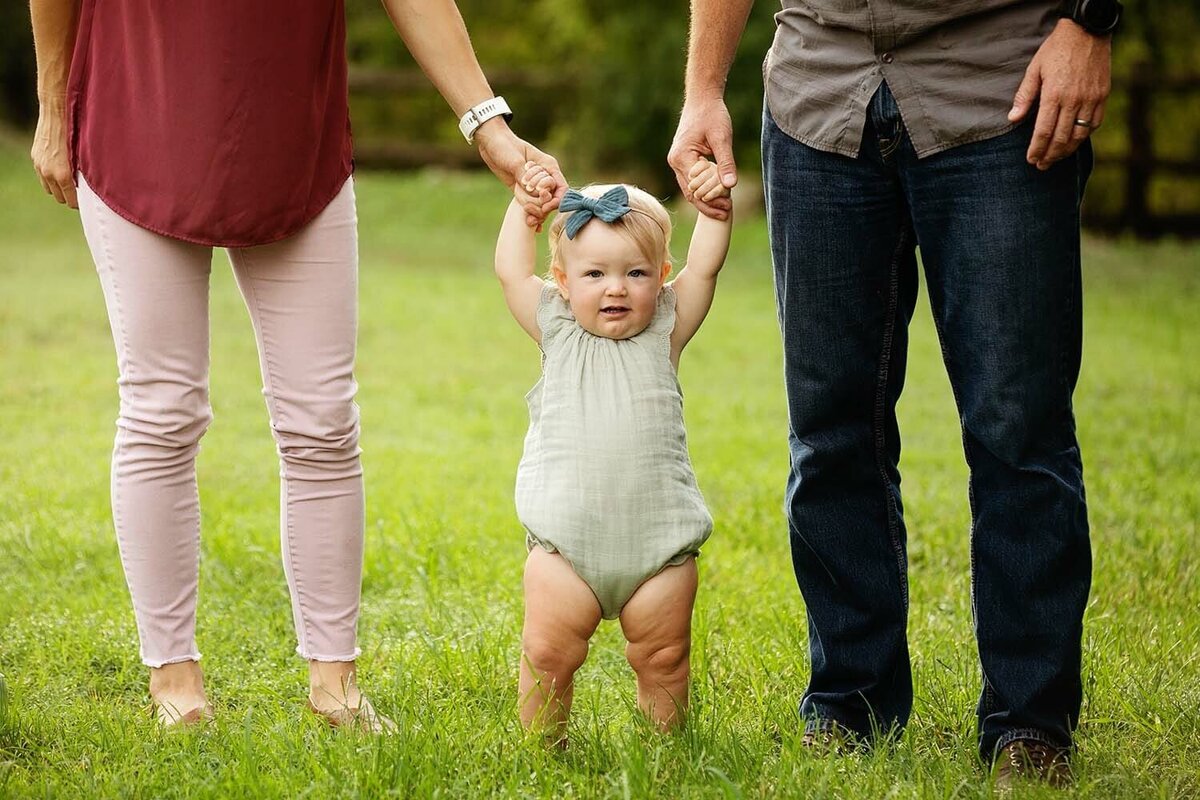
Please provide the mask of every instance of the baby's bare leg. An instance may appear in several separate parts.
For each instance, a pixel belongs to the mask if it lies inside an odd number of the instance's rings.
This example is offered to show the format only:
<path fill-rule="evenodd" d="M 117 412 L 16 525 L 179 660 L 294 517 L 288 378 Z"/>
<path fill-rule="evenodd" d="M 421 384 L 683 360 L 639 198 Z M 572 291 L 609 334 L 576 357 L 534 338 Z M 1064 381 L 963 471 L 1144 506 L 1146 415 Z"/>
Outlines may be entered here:
<path fill-rule="evenodd" d="M 525 608 L 519 687 L 519 708 L 522 724 L 527 728 L 544 729 L 549 740 L 563 741 L 573 693 L 573 676 L 587 656 L 589 639 L 601 620 L 601 610 L 593 592 L 561 556 L 534 546 L 527 559 L 524 576 Z"/>
<path fill-rule="evenodd" d="M 627 641 L 627 657 L 637 676 L 639 708 L 662 730 L 668 730 L 681 722 L 688 706 L 688 692 L 691 618 L 697 587 L 697 571 L 694 558 L 690 558 L 682 564 L 667 568 L 641 585 L 623 608 L 620 620 Z"/>

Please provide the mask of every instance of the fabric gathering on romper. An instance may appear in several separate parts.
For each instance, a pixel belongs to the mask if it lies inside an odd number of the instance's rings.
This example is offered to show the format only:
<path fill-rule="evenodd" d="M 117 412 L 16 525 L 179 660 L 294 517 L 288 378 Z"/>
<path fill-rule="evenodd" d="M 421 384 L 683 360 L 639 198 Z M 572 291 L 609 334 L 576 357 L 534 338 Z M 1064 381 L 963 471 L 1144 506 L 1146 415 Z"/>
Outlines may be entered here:
<path fill-rule="evenodd" d="M 531 422 L 516 480 L 516 510 L 527 532 L 527 545 L 560 553 L 597 596 L 604 618 L 615 618 L 638 587 L 666 567 L 679 564 L 698 552 L 714 525 L 697 485 L 687 448 L 680 387 L 670 357 L 670 337 L 675 324 L 675 293 L 669 285 L 662 288 L 651 324 L 636 336 L 621 340 L 597 336 L 581 328 L 555 284 L 546 284 L 536 311 L 543 355 L 543 375 L 527 396 Z"/>

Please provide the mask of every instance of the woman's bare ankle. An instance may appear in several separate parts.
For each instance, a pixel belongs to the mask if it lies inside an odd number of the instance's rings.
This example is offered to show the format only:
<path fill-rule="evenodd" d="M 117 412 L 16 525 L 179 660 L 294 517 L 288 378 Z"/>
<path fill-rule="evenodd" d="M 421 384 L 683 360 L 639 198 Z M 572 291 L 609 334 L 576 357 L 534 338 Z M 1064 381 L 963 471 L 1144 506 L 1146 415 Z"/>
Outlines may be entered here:
<path fill-rule="evenodd" d="M 362 703 L 362 694 L 357 686 L 356 662 L 327 662 L 311 660 L 309 664 L 309 701 L 317 710 L 326 711 L 348 708 L 357 709 Z"/>
<path fill-rule="evenodd" d="M 184 661 L 150 669 L 149 692 L 155 703 L 162 705 L 169 705 L 184 713 L 194 708 L 204 706 L 207 701 L 204 685 L 203 673 L 197 661 Z"/>

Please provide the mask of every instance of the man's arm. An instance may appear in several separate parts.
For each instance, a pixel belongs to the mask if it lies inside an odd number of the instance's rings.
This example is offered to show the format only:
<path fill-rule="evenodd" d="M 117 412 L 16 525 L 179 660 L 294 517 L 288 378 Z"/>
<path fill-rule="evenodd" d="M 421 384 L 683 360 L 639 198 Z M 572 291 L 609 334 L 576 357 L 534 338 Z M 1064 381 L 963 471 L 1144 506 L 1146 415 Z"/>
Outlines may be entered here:
<path fill-rule="evenodd" d="M 492 97 L 493 93 L 477 61 L 464 23 L 454 0 L 383 0 L 383 4 L 397 31 L 422 69 L 459 118 L 474 105 Z M 502 117 L 495 117 L 479 127 L 474 135 L 481 157 L 496 176 L 512 189 L 526 214 L 526 224 L 539 224 L 558 204 L 568 187 L 556 160 L 516 136 Z M 517 182 L 529 160 L 541 166 L 556 180 L 555 189 L 545 203 L 527 191 Z"/>
<path fill-rule="evenodd" d="M 1105 104 L 1110 91 L 1111 37 L 1092 34 L 1071 20 L 1062 19 L 1034 56 L 1017 91 L 1008 117 L 1013 123 L 1023 119 L 1037 100 L 1038 111 L 1034 130 L 1026 161 L 1044 171 L 1055 162 L 1073 153 L 1103 120 Z"/>
<path fill-rule="evenodd" d="M 79 0 L 31 0 L 30 9 L 37 67 L 37 89 L 39 104 L 39 115 L 31 151 L 33 166 L 46 192 L 72 208 L 77 208 L 76 190 L 70 170 L 66 120 L 66 94 L 79 14 Z"/>
<path fill-rule="evenodd" d="M 692 0 L 689 48 L 685 79 L 685 99 L 680 121 L 668 158 L 684 196 L 706 215 L 718 219 L 727 219 L 731 209 L 729 199 L 724 197 L 706 201 L 688 192 L 688 172 L 698 159 L 711 155 L 716 161 L 724 186 L 731 189 L 737 182 L 736 168 L 732 148 L 732 123 L 724 101 L 725 84 L 754 0 Z"/>

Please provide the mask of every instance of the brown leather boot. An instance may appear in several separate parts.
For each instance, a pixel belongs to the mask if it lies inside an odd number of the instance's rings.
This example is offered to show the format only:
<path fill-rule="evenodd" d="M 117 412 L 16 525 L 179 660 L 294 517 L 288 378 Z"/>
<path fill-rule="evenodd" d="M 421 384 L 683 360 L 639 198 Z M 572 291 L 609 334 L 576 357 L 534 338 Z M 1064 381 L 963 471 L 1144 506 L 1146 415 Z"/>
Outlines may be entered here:
<path fill-rule="evenodd" d="M 1055 788 L 1062 788 L 1071 784 L 1072 776 L 1069 761 L 1069 750 L 1030 739 L 1017 739 L 1004 746 L 997 755 L 994 765 L 995 788 L 999 791 L 1008 791 L 1020 780 L 1025 779 L 1043 782 Z"/>

